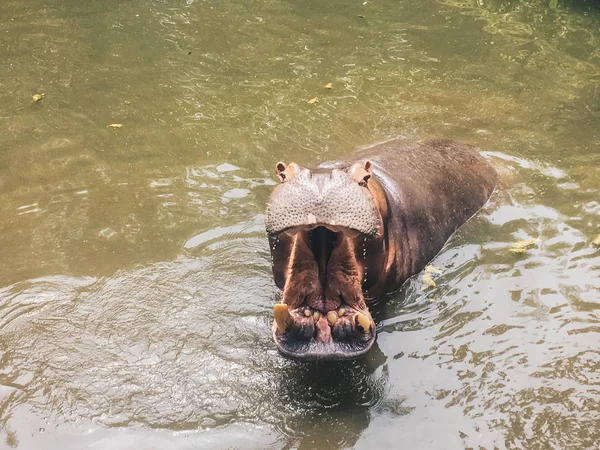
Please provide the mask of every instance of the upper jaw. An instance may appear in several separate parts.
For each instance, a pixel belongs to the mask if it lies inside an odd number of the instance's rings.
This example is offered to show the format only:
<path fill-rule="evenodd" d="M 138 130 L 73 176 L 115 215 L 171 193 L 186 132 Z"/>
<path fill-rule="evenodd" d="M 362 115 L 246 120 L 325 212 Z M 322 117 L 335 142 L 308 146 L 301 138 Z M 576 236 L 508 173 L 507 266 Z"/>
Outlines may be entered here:
<path fill-rule="evenodd" d="M 369 191 L 355 183 L 337 183 L 326 184 L 326 189 L 318 186 L 313 182 L 304 183 L 300 181 L 293 183 L 285 183 L 275 188 L 268 202 L 265 217 L 265 229 L 270 234 L 276 234 L 286 230 L 298 227 L 325 226 L 339 226 L 355 230 L 366 235 L 374 235 L 378 233 L 380 228 L 380 215 L 375 202 Z"/>

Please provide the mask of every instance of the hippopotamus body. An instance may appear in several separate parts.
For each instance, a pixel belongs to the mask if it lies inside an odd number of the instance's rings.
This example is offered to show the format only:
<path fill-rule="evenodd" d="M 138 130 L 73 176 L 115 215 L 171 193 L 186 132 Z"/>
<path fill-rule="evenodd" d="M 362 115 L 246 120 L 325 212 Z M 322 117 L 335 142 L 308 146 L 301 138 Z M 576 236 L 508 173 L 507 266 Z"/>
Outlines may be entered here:
<path fill-rule="evenodd" d="M 487 202 L 496 185 L 497 174 L 474 147 L 456 142 L 437 140 L 406 144 L 398 139 L 365 149 L 346 161 L 323 164 L 312 170 L 294 164 L 277 163 L 276 173 L 281 182 L 271 194 L 267 208 L 265 223 L 269 238 L 275 283 L 283 292 L 281 303 L 274 306 L 273 336 L 281 355 L 298 360 L 339 360 L 356 358 L 369 350 L 376 340 L 376 327 L 367 305 L 385 293 L 398 289 L 408 278 L 422 270 L 455 231 Z"/>

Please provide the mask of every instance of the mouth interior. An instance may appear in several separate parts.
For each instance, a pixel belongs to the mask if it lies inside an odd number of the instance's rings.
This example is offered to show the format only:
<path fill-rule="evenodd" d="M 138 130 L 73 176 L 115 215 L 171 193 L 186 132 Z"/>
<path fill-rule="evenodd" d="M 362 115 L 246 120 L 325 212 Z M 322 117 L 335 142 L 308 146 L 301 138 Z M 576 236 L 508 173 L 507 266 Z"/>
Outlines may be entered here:
<path fill-rule="evenodd" d="M 357 261 L 355 248 L 361 234 L 354 230 L 326 225 L 294 230 L 296 237 L 294 257 L 299 261 L 291 261 L 292 272 L 288 274 L 282 304 L 276 305 L 273 335 L 280 353 L 286 357 L 299 360 L 332 360 L 355 359 L 368 351 L 375 341 L 376 336 L 374 323 L 365 303 L 361 288 L 362 270 L 361 262 Z"/>
<path fill-rule="evenodd" d="M 337 233 L 323 226 L 320 226 L 308 232 L 312 251 L 319 270 L 319 279 L 322 293 L 325 291 L 327 272 L 327 265 L 338 240 L 338 234 L 342 232 Z"/>

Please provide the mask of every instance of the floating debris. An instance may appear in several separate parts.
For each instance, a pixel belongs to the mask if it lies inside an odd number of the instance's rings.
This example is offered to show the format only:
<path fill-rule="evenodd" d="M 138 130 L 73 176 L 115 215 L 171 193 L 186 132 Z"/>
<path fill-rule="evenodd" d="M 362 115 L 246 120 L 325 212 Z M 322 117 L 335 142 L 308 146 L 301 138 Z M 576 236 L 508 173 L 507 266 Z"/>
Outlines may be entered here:
<path fill-rule="evenodd" d="M 330 89 L 332 89 L 333 86 L 331 82 L 329 83 L 326 85 L 325 84 L 325 88 Z"/>
<path fill-rule="evenodd" d="M 427 265 L 425 268 L 425 272 L 423 278 L 423 286 L 421 287 L 421 291 L 425 291 L 427 288 L 436 286 L 436 284 L 432 277 L 432 274 L 436 274 L 438 275 L 442 273 L 441 269 L 431 265 Z"/>
<path fill-rule="evenodd" d="M 432 278 L 430 273 L 426 273 L 423 277 L 423 283 L 422 290 L 424 290 L 428 288 L 429 287 L 435 287 L 436 285 L 435 281 Z"/>
<path fill-rule="evenodd" d="M 600 234 L 598 234 L 594 239 L 592 242 L 592 244 L 598 247 L 600 247 Z"/>
<path fill-rule="evenodd" d="M 32 97 L 33 102 L 38 103 L 36 102 L 40 102 L 43 98 L 45 94 L 43 93 L 41 94 L 34 94 Z"/>
<path fill-rule="evenodd" d="M 112 123 L 114 124 L 109 124 L 108 127 L 116 129 L 122 128 L 123 126 L 123 124 L 117 123 Z"/>
<path fill-rule="evenodd" d="M 427 265 L 425 268 L 425 272 L 427 273 L 427 272 L 431 273 L 440 274 L 442 273 L 442 270 L 439 268 L 431 265 Z"/>
<path fill-rule="evenodd" d="M 319 101 L 317 97 L 316 97 L 309 99 L 307 103 L 310 104 L 314 104 L 318 102 Z"/>
<path fill-rule="evenodd" d="M 539 239 L 537 238 L 533 238 L 531 239 L 525 240 L 521 240 L 511 245 L 509 249 L 510 252 L 515 253 L 525 253 L 528 249 L 532 247 L 537 243 Z"/>

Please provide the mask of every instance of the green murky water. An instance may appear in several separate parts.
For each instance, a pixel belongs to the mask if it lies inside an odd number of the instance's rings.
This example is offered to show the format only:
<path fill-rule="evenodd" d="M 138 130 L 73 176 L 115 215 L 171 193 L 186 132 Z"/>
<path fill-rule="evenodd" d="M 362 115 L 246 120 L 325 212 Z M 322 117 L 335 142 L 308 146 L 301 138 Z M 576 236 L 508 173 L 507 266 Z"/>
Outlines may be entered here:
<path fill-rule="evenodd" d="M 600 231 L 600 9 L 596 2 L 530 1 L 341 1 L 60 0 L 2 0 L 0 14 L 0 449 L 370 448 L 597 448 L 600 444 L 600 250 L 590 243 Z M 318 366 L 293 363 L 279 358 L 270 337 L 271 308 L 279 296 L 272 281 L 262 213 L 272 185 L 272 167 L 279 160 L 311 164 L 348 155 L 353 149 L 397 136 L 454 138 L 480 145 L 502 173 L 502 185 L 482 212 L 455 235 L 433 263 L 443 269 L 435 287 L 424 291 L 418 276 L 374 311 L 379 327 L 379 345 L 364 361 Z M 509 253 L 512 242 L 535 237 L 538 243 L 524 254 Z"/>

